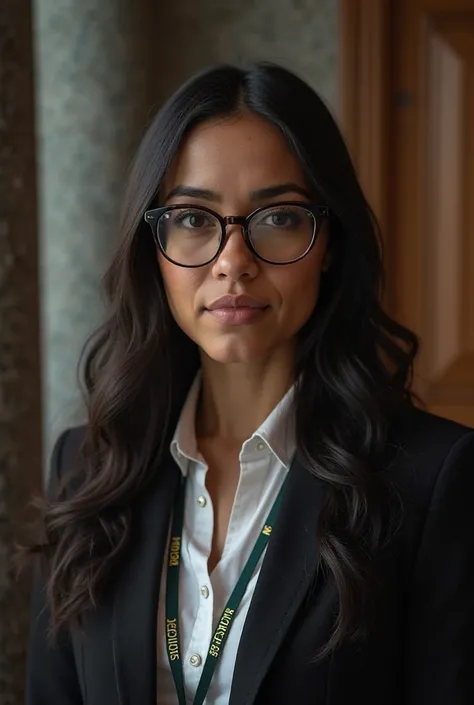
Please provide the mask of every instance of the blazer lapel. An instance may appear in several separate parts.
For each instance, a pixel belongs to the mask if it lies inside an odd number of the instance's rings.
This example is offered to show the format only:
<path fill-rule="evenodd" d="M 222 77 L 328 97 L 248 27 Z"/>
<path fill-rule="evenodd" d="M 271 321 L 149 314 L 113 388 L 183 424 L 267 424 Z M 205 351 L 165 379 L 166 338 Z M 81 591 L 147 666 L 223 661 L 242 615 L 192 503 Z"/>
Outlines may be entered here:
<path fill-rule="evenodd" d="M 229 705 L 249 705 L 254 702 L 258 690 L 273 660 L 296 613 L 315 578 L 319 565 L 319 559 L 316 543 L 317 520 L 325 498 L 325 485 L 301 465 L 298 461 L 294 461 L 290 469 L 277 523 L 270 540 L 242 634 L 236 661 Z"/>
<path fill-rule="evenodd" d="M 120 705 L 149 704 L 156 702 L 156 644 L 157 614 L 161 574 L 165 549 L 168 536 L 170 516 L 180 470 L 170 456 L 157 468 L 157 481 L 144 498 L 137 510 L 137 522 L 131 542 L 130 558 L 120 575 L 115 595 L 113 621 L 113 643 L 115 676 Z"/>

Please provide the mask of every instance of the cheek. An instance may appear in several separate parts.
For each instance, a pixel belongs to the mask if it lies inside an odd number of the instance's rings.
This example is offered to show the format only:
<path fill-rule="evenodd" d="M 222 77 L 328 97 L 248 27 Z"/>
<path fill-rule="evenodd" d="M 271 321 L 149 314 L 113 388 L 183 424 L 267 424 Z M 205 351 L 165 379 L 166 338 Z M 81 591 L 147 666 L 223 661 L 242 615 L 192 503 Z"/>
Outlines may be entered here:
<path fill-rule="evenodd" d="M 285 304 L 284 308 L 286 312 L 295 322 L 295 332 L 301 328 L 307 321 L 316 307 L 318 302 L 323 267 L 327 253 L 328 235 L 324 230 L 318 238 L 315 246 L 308 256 L 291 266 L 294 269 L 284 272 L 289 276 L 285 282 L 286 296 L 282 293 Z"/>
<path fill-rule="evenodd" d="M 203 274 L 199 269 L 188 269 L 176 266 L 160 255 L 159 258 L 159 265 L 168 302 L 172 314 L 179 326 L 186 330 L 187 324 L 194 315 L 194 304 L 196 293 L 200 287 L 202 282 Z"/>
<path fill-rule="evenodd" d="M 320 262 L 313 262 L 309 259 L 304 259 L 280 272 L 275 272 L 274 286 L 279 292 L 281 300 L 281 307 L 280 314 L 287 325 L 292 328 L 292 333 L 296 333 L 308 320 L 317 305 L 319 295 L 321 272 Z"/>
<path fill-rule="evenodd" d="M 281 291 L 284 304 L 283 309 L 285 314 L 295 321 L 295 326 L 297 329 L 301 328 L 311 315 L 317 303 L 319 293 L 320 277 L 319 271 L 315 274 L 314 270 L 309 273 L 303 272 L 295 272 L 285 291 Z"/>

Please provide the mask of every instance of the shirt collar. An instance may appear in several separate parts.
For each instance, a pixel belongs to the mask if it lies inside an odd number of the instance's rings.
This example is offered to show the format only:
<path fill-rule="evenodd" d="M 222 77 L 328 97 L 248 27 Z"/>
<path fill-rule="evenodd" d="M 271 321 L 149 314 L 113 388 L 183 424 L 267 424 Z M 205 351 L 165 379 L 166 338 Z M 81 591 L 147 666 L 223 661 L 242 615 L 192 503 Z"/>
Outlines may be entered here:
<path fill-rule="evenodd" d="M 293 396 L 296 389 L 292 386 L 262 424 L 242 446 L 240 458 L 249 453 L 255 452 L 256 440 L 263 442 L 278 459 L 283 466 L 288 470 L 296 449 Z M 170 447 L 171 454 L 185 476 L 187 475 L 188 461 L 199 462 L 204 462 L 198 450 L 195 429 L 195 417 L 201 386 L 201 372 L 198 372 L 189 391 L 180 415 L 179 420 Z"/>
<path fill-rule="evenodd" d="M 188 461 L 192 461 L 197 462 L 202 461 L 197 445 L 195 430 L 195 416 L 201 388 L 201 374 L 199 371 L 191 386 L 181 412 L 173 438 L 170 445 L 170 451 L 175 461 L 180 468 L 185 477 L 187 474 Z"/>
<path fill-rule="evenodd" d="M 295 389 L 293 385 L 265 420 L 248 441 L 244 442 L 243 451 L 249 442 L 256 438 L 260 439 L 269 447 L 272 452 L 279 460 L 284 467 L 288 469 L 293 458 L 296 448 L 294 408 L 294 399 Z"/>

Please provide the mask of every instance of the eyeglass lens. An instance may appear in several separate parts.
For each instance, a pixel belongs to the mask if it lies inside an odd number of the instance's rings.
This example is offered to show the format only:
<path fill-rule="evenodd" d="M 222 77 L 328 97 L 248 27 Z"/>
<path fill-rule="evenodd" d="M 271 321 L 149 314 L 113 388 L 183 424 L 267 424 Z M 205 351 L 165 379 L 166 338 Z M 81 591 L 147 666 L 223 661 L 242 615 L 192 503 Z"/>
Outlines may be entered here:
<path fill-rule="evenodd" d="M 252 246 L 260 257 L 271 262 L 278 263 L 290 262 L 303 256 L 311 245 L 316 226 L 315 216 L 304 207 L 295 205 L 275 205 L 258 212 L 251 219 L 248 226 L 248 233 Z M 212 214 L 198 208 L 182 208 L 168 211 L 161 216 L 158 225 L 158 235 L 161 246 L 168 257 L 176 263 L 191 266 L 198 266 L 210 262 L 216 256 L 221 242 L 222 230 L 220 221 Z"/>

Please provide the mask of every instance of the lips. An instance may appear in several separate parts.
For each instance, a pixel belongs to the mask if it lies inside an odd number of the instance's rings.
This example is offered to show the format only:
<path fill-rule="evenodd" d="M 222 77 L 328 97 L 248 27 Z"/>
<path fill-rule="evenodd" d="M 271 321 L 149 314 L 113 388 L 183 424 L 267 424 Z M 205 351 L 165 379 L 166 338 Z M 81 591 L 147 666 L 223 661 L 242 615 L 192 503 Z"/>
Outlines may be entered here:
<path fill-rule="evenodd" d="M 245 295 L 227 295 L 219 298 L 214 301 L 205 309 L 208 314 L 217 320 L 220 324 L 234 326 L 250 324 L 259 320 L 261 316 L 265 315 L 265 311 L 270 307 L 268 305 L 252 297 Z"/>
<path fill-rule="evenodd" d="M 247 295 L 225 295 L 213 301 L 210 305 L 206 307 L 208 311 L 213 311 L 221 309 L 233 309 L 238 308 L 259 309 L 263 309 L 267 307 L 267 305 L 256 299 Z"/>

